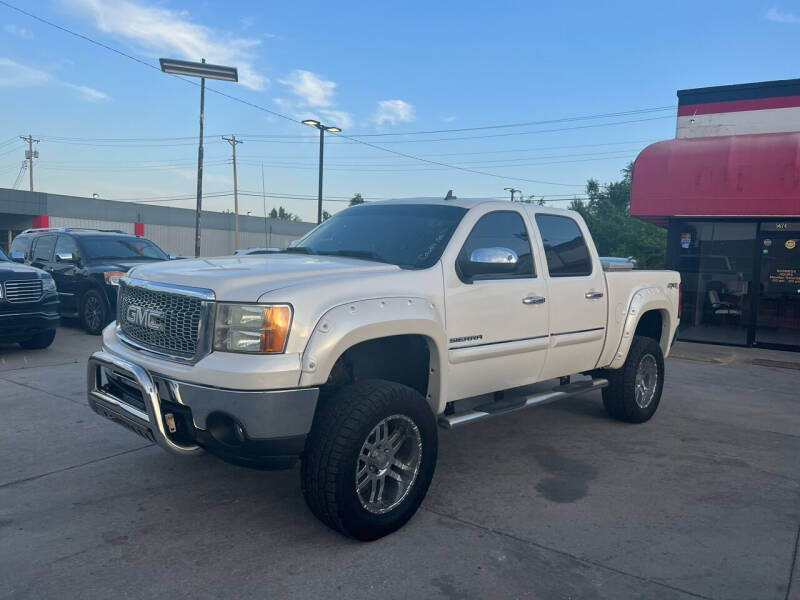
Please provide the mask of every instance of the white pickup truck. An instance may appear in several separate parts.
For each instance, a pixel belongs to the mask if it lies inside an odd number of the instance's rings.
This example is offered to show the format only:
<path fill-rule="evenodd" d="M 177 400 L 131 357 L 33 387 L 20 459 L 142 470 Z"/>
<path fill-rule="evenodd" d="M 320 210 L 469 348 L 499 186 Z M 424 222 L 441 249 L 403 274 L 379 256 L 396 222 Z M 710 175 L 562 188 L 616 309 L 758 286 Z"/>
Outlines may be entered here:
<path fill-rule="evenodd" d="M 366 204 L 344 210 L 317 227 L 283 253 L 177 261 L 136 267 L 120 282 L 117 321 L 104 329 L 102 350 L 92 355 L 88 365 L 88 400 L 93 409 L 174 453 L 188 456 L 205 450 L 229 461 L 260 468 L 292 466 L 300 456 L 302 489 L 310 510 L 327 525 L 361 540 L 376 539 L 401 527 L 417 510 L 431 484 L 437 457 L 437 425 L 448 429 L 602 387 L 603 404 L 611 417 L 635 423 L 648 421 L 658 407 L 664 381 L 664 357 L 668 354 L 679 321 L 679 273 L 669 271 L 615 270 L 612 262 L 605 269 L 582 218 L 574 212 L 518 203 L 449 199 L 390 201 Z"/>

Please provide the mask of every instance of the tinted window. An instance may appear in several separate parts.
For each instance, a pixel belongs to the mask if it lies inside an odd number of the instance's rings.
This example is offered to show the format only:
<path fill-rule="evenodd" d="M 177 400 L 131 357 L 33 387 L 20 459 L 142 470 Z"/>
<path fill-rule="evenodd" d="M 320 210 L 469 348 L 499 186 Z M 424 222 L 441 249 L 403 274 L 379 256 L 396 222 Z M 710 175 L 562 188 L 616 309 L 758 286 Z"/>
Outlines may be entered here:
<path fill-rule="evenodd" d="M 459 253 L 458 262 L 467 261 L 475 249 L 496 247 L 512 249 L 517 255 L 518 261 L 515 270 L 509 274 L 486 276 L 481 278 L 504 278 L 531 277 L 535 276 L 530 242 L 527 230 L 520 214 L 515 211 L 495 211 L 487 214 L 480 218 L 473 228 Z"/>
<path fill-rule="evenodd" d="M 414 204 L 399 204 L 382 205 L 376 203 L 356 206 L 340 212 L 318 226 L 286 251 L 291 252 L 354 257 L 397 265 L 404 268 L 417 269 L 430 267 L 438 261 L 445 247 L 467 209 L 455 206 Z"/>
<path fill-rule="evenodd" d="M 72 254 L 76 257 L 79 253 L 78 246 L 74 239 L 70 236 L 64 235 L 59 235 L 56 245 L 55 252 L 56 255 L 61 254 Z"/>
<path fill-rule="evenodd" d="M 32 260 L 46 262 L 51 261 L 56 240 L 56 235 L 46 235 L 35 239 L 33 246 L 33 255 Z"/>
<path fill-rule="evenodd" d="M 31 243 L 31 238 L 26 236 L 17 236 L 13 241 L 9 250 L 9 253 L 22 252 L 25 257 L 27 257 L 30 249 Z"/>
<path fill-rule="evenodd" d="M 4 251 L 0 250 L 0 261 L 7 261 L 9 260 L 3 252 Z"/>
<path fill-rule="evenodd" d="M 583 276 L 590 275 L 592 271 L 592 264 L 589 252 L 577 223 L 571 218 L 554 215 L 536 214 L 536 221 L 543 241 L 550 277 Z"/>
<path fill-rule="evenodd" d="M 150 259 L 165 260 L 169 257 L 157 246 L 150 241 L 142 238 L 130 237 L 96 236 L 98 237 L 82 237 L 81 242 L 87 258 L 96 260 L 101 259 L 144 260 Z"/>

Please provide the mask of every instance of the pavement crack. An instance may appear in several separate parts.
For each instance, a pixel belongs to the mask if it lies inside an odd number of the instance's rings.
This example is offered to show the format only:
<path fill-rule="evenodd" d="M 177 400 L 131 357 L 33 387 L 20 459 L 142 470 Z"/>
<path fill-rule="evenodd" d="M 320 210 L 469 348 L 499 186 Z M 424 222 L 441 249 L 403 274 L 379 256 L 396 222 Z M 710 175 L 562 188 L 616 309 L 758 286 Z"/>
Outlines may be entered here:
<path fill-rule="evenodd" d="M 798 548 L 800 545 L 800 526 L 799 524 L 795 540 L 794 548 L 792 558 L 790 571 L 785 600 L 791 600 L 792 596 L 792 590 L 793 582 L 798 561 Z"/>
<path fill-rule="evenodd" d="M 153 444 L 149 444 L 139 447 L 123 451 L 107 456 L 94 459 L 78 464 L 65 467 L 51 471 L 11 481 L 0 484 L 0 489 L 4 489 L 67 471 L 80 468 L 86 466 L 125 455 L 145 449 L 153 446 Z"/>
<path fill-rule="evenodd" d="M 599 568 L 627 577 L 655 585 L 696 598 L 703 600 L 714 600 L 713 598 L 653 579 L 641 576 L 618 569 L 593 560 L 578 556 L 557 548 L 552 547 L 500 530 L 447 514 L 422 505 L 420 509 L 450 520 L 519 542 L 528 545 L 569 558 L 576 561 Z"/>

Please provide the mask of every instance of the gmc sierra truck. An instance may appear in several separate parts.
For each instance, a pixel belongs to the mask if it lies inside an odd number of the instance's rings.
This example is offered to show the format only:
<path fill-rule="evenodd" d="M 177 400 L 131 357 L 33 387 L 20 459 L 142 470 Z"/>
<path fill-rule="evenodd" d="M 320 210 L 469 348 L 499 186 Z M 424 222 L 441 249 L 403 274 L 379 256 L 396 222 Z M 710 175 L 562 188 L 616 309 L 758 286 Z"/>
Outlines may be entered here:
<path fill-rule="evenodd" d="M 620 270 L 620 262 L 600 260 L 584 221 L 574 212 L 519 203 L 453 199 L 443 200 L 420 199 L 363 204 L 343 211 L 322 223 L 283 253 L 176 261 L 134 267 L 120 282 L 116 322 L 104 329 L 102 348 L 88 359 L 88 401 L 94 410 L 180 456 L 207 451 L 227 461 L 259 468 L 290 467 L 300 457 L 302 490 L 310 510 L 330 527 L 361 540 L 377 539 L 399 528 L 415 513 L 430 486 L 437 458 L 437 426 L 450 429 L 599 388 L 609 416 L 636 424 L 649 420 L 658 408 L 664 382 L 664 363 L 679 322 L 680 274 L 669 271 Z"/>

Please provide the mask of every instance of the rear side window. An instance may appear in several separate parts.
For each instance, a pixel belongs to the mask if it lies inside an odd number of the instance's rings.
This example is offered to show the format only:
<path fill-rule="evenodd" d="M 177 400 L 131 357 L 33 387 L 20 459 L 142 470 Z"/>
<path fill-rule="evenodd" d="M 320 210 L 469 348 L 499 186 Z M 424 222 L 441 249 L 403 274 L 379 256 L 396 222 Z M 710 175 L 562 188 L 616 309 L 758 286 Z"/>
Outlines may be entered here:
<path fill-rule="evenodd" d="M 535 277 L 535 273 L 529 236 L 521 215 L 515 211 L 497 211 L 488 213 L 479 219 L 472 229 L 459 254 L 458 261 L 468 260 L 474 250 L 480 248 L 490 248 L 495 247 L 512 249 L 517 255 L 519 260 L 513 273 L 483 278 L 510 278 Z"/>
<path fill-rule="evenodd" d="M 37 261 L 44 261 L 46 262 L 51 261 L 56 240 L 56 235 L 47 235 L 38 238 L 34 241 L 33 250 L 33 255 L 32 260 Z"/>
<path fill-rule="evenodd" d="M 586 243 L 576 222 L 572 218 L 555 215 L 537 214 L 536 221 L 542 238 L 549 271 L 551 277 L 586 276 L 592 274 L 592 261 Z"/>
<path fill-rule="evenodd" d="M 31 238 L 26 236 L 17 236 L 13 241 L 9 250 L 9 254 L 17 252 L 21 252 L 27 259 L 29 254 L 31 243 Z"/>
<path fill-rule="evenodd" d="M 76 242 L 71 236 L 65 235 L 59 235 L 58 238 L 55 249 L 55 254 L 71 254 L 76 257 L 79 255 L 79 250 Z"/>

